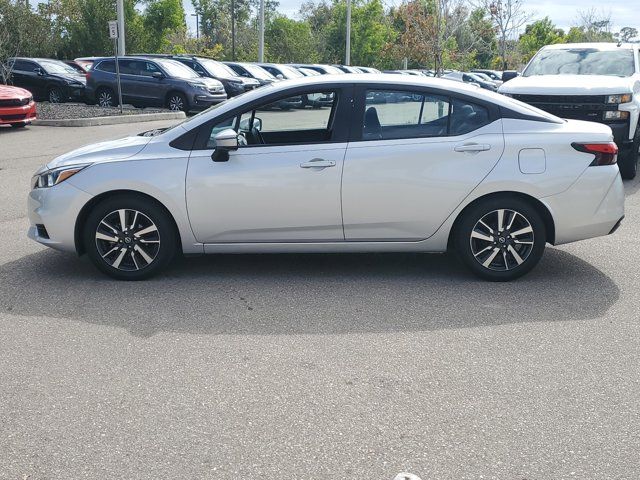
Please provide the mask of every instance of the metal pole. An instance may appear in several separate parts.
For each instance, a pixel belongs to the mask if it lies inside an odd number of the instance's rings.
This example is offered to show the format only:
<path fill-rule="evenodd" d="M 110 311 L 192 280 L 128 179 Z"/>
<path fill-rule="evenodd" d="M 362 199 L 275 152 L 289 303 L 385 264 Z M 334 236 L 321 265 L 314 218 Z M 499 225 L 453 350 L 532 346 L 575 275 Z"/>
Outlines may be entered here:
<path fill-rule="evenodd" d="M 125 26 L 124 9 L 123 0 L 117 0 L 116 5 L 117 14 L 118 30 L 118 43 L 117 41 L 118 49 L 118 54 L 122 56 L 126 55 L 125 48 Z"/>
<path fill-rule="evenodd" d="M 345 65 L 350 65 L 351 32 L 351 0 L 346 0 L 346 46 L 345 61 Z"/>
<path fill-rule="evenodd" d="M 114 41 L 115 62 L 116 78 L 117 80 L 118 96 L 120 112 L 122 115 L 123 111 L 123 106 L 120 75 L 119 69 L 118 50 L 118 41 L 117 37 Z M 118 38 L 120 37 L 118 34 Z"/>
<path fill-rule="evenodd" d="M 196 18 L 196 38 L 199 39 L 199 14 L 197 13 L 193 13 L 195 14 L 191 14 L 191 16 L 195 16 Z"/>
<path fill-rule="evenodd" d="M 265 28 L 264 5 L 264 0 L 260 0 L 259 15 L 259 36 L 258 57 L 258 61 L 262 63 L 264 60 L 264 32 Z"/>
<path fill-rule="evenodd" d="M 235 0 L 231 0 L 231 18 L 232 38 L 232 60 L 235 61 Z"/>

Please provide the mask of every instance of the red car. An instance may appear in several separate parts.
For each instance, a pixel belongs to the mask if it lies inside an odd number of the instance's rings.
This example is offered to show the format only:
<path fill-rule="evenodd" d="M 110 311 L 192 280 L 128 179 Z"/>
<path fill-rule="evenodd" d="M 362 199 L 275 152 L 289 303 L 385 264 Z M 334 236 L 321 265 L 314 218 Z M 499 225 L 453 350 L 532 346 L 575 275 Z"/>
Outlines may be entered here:
<path fill-rule="evenodd" d="M 16 87 L 4 85 L 0 85 L 0 125 L 8 124 L 15 128 L 23 127 L 31 123 L 31 121 L 36 119 L 36 105 L 30 92 L 24 89 Z"/>

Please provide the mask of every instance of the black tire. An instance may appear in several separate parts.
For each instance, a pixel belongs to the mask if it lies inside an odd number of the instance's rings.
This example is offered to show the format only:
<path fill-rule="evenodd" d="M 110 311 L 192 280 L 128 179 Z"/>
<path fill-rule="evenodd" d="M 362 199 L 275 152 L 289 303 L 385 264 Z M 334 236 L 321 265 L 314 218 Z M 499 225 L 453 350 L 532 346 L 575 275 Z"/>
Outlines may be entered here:
<path fill-rule="evenodd" d="M 63 103 L 64 99 L 64 97 L 63 93 L 61 89 L 57 87 L 51 87 L 48 91 L 48 101 L 51 103 Z"/>
<path fill-rule="evenodd" d="M 133 194 L 122 194 L 102 201 L 92 208 L 83 226 L 82 234 L 83 244 L 89 258 L 97 268 L 111 277 L 121 280 L 142 280 L 151 277 L 167 267 L 177 253 L 179 243 L 178 234 L 169 213 L 157 202 L 146 197 Z M 124 209 L 125 229 L 121 230 L 120 213 Z M 107 240 L 110 236 L 118 241 Z M 139 236 L 134 233 L 146 231 Z"/>
<path fill-rule="evenodd" d="M 10 125 L 12 126 L 11 127 L 16 129 L 23 128 L 27 126 L 27 123 L 14 123 Z"/>
<path fill-rule="evenodd" d="M 100 87 L 96 92 L 96 96 L 95 100 L 97 105 L 104 108 L 115 107 L 117 103 L 115 92 L 111 89 L 106 87 Z"/>
<path fill-rule="evenodd" d="M 464 264 L 477 276 L 490 281 L 511 281 L 531 271 L 542 257 L 546 242 L 546 231 L 544 222 L 538 211 L 528 202 L 513 196 L 501 196 L 486 199 L 466 209 L 463 213 L 456 225 L 453 238 L 456 251 Z M 498 234 L 499 211 L 503 211 L 502 216 L 503 233 Z M 530 227 L 532 232 L 526 232 Z"/>
<path fill-rule="evenodd" d="M 190 107 L 186 98 L 182 93 L 176 92 L 171 92 L 167 97 L 167 108 L 173 111 L 183 111 L 188 114 Z"/>
<path fill-rule="evenodd" d="M 628 180 L 635 178 L 637 174 L 638 165 L 640 154 L 640 128 L 638 128 L 634 137 L 634 140 L 629 149 L 622 155 L 618 158 L 618 165 L 622 178 Z"/>

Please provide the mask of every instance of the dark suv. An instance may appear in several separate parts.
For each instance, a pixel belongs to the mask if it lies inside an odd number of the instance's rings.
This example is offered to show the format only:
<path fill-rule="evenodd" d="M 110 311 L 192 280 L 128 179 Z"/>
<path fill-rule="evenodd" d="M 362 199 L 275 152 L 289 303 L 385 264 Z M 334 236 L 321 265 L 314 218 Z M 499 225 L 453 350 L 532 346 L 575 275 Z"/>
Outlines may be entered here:
<path fill-rule="evenodd" d="M 172 58 L 186 65 L 202 76 L 216 79 L 223 84 L 228 96 L 232 97 L 256 88 L 260 86 L 260 82 L 252 78 L 245 78 L 239 75 L 226 65 L 220 62 L 207 58 L 199 57 L 175 56 Z"/>
<path fill-rule="evenodd" d="M 172 110 L 181 110 L 187 112 L 193 110 L 201 110 L 228 99 L 222 84 L 214 79 L 202 78 L 195 72 L 181 63 L 166 58 L 123 57 L 118 59 L 121 81 L 123 101 L 138 106 L 164 106 Z M 114 58 L 102 58 L 96 60 L 87 75 L 87 97 L 102 106 L 114 106 L 118 104 L 115 62 Z"/>
<path fill-rule="evenodd" d="M 84 96 L 86 80 L 84 75 L 77 72 L 71 67 L 59 60 L 32 58 L 10 58 L 8 62 L 12 71 L 12 84 L 30 91 L 36 100 L 47 100 L 54 104 L 66 101 L 84 101 Z"/>

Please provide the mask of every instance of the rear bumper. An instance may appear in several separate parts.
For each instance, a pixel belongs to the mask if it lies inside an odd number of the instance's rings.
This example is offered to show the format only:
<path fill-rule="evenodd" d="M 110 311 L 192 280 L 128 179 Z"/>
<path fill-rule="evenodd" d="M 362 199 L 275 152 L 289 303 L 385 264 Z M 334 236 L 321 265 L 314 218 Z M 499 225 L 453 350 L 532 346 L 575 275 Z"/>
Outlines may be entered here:
<path fill-rule="evenodd" d="M 36 105 L 33 101 L 26 105 L 11 107 L 0 107 L 0 124 L 16 124 L 29 123 L 36 119 Z"/>
<path fill-rule="evenodd" d="M 611 234 L 624 216 L 624 188 L 617 165 L 610 166 L 588 167 L 579 179 L 567 190 L 559 194 L 539 199 L 546 205 L 553 217 L 556 231 L 555 240 L 555 245 Z"/>

